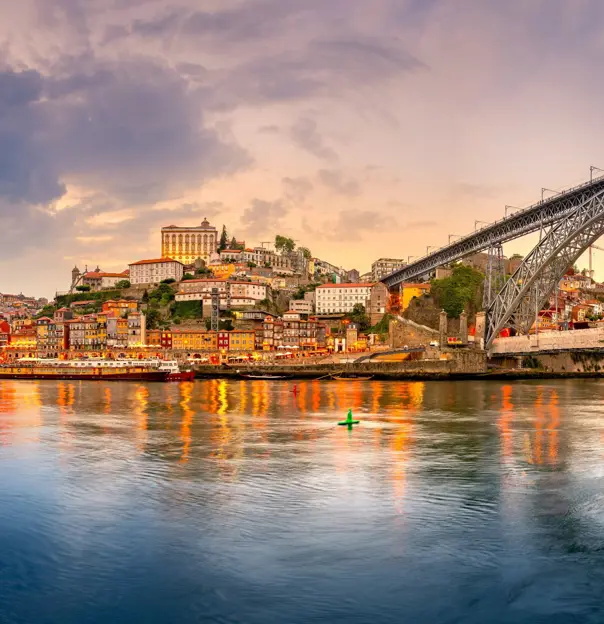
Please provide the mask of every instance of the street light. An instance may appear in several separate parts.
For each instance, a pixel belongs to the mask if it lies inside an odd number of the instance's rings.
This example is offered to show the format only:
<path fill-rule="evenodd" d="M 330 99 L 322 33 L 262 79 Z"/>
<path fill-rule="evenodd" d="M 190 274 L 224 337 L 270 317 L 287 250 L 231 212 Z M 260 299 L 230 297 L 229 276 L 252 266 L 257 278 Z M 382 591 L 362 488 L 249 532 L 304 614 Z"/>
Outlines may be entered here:
<path fill-rule="evenodd" d="M 604 169 L 599 168 L 595 166 L 590 166 L 590 182 L 593 181 L 593 172 L 596 171 L 604 172 Z"/>
<path fill-rule="evenodd" d="M 408 258 L 408 265 L 410 262 L 411 258 L 415 258 L 418 256 L 409 255 Z"/>
<path fill-rule="evenodd" d="M 544 199 L 544 194 L 546 191 L 554 194 L 555 195 L 561 194 L 559 193 L 561 192 L 546 188 L 542 188 L 541 193 L 542 191 L 542 202 Z"/>
<path fill-rule="evenodd" d="M 451 242 L 451 238 L 454 237 L 460 238 L 464 236 L 463 235 L 449 234 L 448 237 L 449 245 Z"/>
<path fill-rule="evenodd" d="M 477 230 L 477 226 L 480 222 L 481 223 L 485 225 L 490 225 L 488 224 L 490 223 L 479 220 L 475 220 L 475 231 Z"/>
<path fill-rule="evenodd" d="M 430 248 L 431 249 L 435 249 L 438 247 L 434 246 L 427 246 L 426 249 L 426 255 L 430 254 L 429 253 Z"/>
<path fill-rule="evenodd" d="M 508 209 L 520 210 L 521 209 L 514 206 L 509 205 L 505 205 L 505 217 L 509 216 L 508 215 Z"/>

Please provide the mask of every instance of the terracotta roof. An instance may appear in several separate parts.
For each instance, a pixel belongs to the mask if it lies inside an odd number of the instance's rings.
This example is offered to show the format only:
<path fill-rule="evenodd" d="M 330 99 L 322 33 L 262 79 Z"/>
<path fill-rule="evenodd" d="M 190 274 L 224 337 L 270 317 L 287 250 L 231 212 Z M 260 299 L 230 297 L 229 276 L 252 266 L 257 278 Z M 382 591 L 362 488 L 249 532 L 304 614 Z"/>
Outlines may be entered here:
<path fill-rule="evenodd" d="M 153 259 L 143 260 L 135 262 L 129 264 L 129 266 L 133 266 L 140 265 L 160 263 L 173 262 L 177 263 L 182 264 L 182 263 L 178 261 L 171 258 L 160 258 L 158 259 Z"/>
<path fill-rule="evenodd" d="M 354 288 L 358 287 L 369 288 L 376 284 L 372 282 L 370 283 L 361 283 L 339 284 L 323 284 L 316 289 L 337 288 Z"/>
<path fill-rule="evenodd" d="M 124 277 L 128 275 L 127 271 L 120 273 L 98 272 L 88 272 L 84 274 L 84 278 L 97 279 L 105 277 Z"/>

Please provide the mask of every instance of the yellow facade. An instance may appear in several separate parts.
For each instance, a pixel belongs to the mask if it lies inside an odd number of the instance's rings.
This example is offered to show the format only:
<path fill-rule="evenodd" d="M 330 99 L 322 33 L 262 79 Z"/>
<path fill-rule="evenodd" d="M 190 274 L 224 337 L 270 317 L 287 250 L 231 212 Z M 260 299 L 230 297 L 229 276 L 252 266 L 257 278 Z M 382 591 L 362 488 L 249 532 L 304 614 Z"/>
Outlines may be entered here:
<path fill-rule="evenodd" d="M 425 294 L 430 293 L 430 284 L 402 284 L 401 303 L 401 311 L 405 311 L 409 305 L 412 299 L 416 297 L 418 298 Z"/>
<path fill-rule="evenodd" d="M 255 332 L 251 331 L 236 331 L 229 332 L 229 351 L 253 351 L 255 348 Z"/>
<path fill-rule="evenodd" d="M 195 330 L 177 330 L 172 332 L 172 349 L 178 350 L 199 351 L 215 351 L 217 348 L 217 337 L 215 332 Z"/>
<path fill-rule="evenodd" d="M 215 277 L 219 279 L 227 279 L 235 273 L 236 269 L 236 265 L 231 263 L 229 264 L 212 265 L 208 267 L 212 272 Z"/>

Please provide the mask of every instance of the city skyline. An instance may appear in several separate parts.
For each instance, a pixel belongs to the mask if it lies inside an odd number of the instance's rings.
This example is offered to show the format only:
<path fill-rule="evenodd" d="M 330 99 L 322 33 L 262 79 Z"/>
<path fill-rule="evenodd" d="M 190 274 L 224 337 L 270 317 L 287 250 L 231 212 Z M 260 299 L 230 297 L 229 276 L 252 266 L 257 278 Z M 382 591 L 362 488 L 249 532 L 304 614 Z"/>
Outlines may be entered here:
<path fill-rule="evenodd" d="M 162 225 L 197 226 L 204 218 L 253 244 L 282 233 L 302 241 L 316 256 L 364 273 L 378 257 L 422 256 L 428 245 L 445 245 L 449 234 L 468 234 L 476 223 L 503 217 L 505 204 L 523 207 L 541 198 L 541 187 L 559 189 L 589 178 L 589 165 L 604 166 L 604 155 L 597 136 L 599 87 L 592 75 L 604 51 L 598 26 L 604 7 L 593 1 L 553 3 L 544 1 L 495 3 L 395 1 L 250 0 L 246 2 L 164 0 L 157 2 L 121 1 L 31 0 L 0 8 L 0 283 L 0 292 L 26 292 L 47 297 L 63 289 L 74 263 L 121 271 L 129 262 L 157 256 Z M 529 237 L 504 247 L 507 255 L 533 247 Z M 602 279 L 604 255 L 594 252 L 595 277 Z"/>

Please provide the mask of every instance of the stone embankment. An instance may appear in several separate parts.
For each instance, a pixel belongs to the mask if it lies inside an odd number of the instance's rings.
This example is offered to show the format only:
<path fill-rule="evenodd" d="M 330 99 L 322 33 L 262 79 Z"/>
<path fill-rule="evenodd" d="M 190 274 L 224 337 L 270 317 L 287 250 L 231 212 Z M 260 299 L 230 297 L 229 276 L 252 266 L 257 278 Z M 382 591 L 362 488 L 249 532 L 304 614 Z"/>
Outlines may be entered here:
<path fill-rule="evenodd" d="M 197 367 L 196 371 L 198 378 L 239 378 L 241 373 L 259 375 L 278 375 L 293 379 L 318 379 L 341 375 L 351 375 L 370 376 L 374 379 L 391 380 L 426 379 L 451 379 L 472 377 L 486 372 L 486 353 L 468 349 L 443 353 L 442 359 L 430 359 L 390 362 L 375 362 L 367 361 L 358 363 L 334 364 L 311 364 L 307 363 L 285 364 L 270 366 L 255 365 L 251 366 L 237 365 L 226 367 L 207 366 Z"/>

